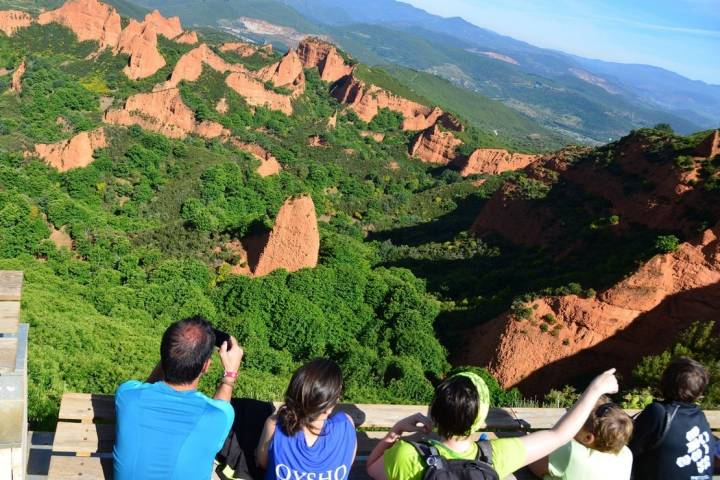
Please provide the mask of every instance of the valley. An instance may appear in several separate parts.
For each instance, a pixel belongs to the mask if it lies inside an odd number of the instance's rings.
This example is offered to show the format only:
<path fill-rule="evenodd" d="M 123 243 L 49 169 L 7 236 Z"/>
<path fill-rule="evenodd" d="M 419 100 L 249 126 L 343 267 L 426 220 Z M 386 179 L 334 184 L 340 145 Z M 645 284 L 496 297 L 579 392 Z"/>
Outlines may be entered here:
<path fill-rule="evenodd" d="M 203 315 L 238 338 L 248 354 L 235 394 L 270 400 L 279 398 L 293 369 L 306 360 L 325 355 L 340 363 L 347 381 L 346 398 L 351 402 L 413 404 L 428 402 L 434 383 L 457 365 L 471 365 L 492 379 L 494 404 L 504 405 L 544 404 L 566 386 L 580 386 L 598 370 L 617 365 L 627 380 L 623 394 L 630 403 L 643 395 L 671 351 L 688 351 L 711 362 L 714 379 L 720 374 L 715 317 L 719 276 L 720 134 L 712 129 L 676 133 L 655 110 L 643 126 L 621 122 L 598 134 L 620 137 L 611 143 L 576 142 L 577 137 L 427 72 L 411 62 L 381 67 L 364 64 L 360 51 L 327 42 L 327 31 L 316 30 L 287 49 L 248 41 L 158 12 L 89 0 L 11 4 L 0 15 L 0 178 L 0 268 L 25 271 L 22 320 L 30 324 L 30 418 L 35 426 L 52 427 L 64 391 L 111 393 L 123 379 L 144 377 L 156 362 L 160 332 L 180 316 Z M 475 55 L 477 65 L 514 64 L 493 56 Z M 716 386 L 704 400 L 706 406 L 720 406 L 720 391 Z M 594 106 L 567 113 L 590 120 Z M 300 18 L 292 28 L 305 33 L 311 27 Z M 279 7 L 262 10 L 268 16 L 288 12 Z"/>

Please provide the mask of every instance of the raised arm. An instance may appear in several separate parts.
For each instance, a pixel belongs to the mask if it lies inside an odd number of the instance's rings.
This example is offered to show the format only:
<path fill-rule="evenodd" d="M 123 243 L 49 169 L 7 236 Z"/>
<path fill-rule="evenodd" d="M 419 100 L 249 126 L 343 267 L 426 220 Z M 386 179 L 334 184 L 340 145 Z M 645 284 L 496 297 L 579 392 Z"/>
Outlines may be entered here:
<path fill-rule="evenodd" d="M 571 440 L 582 427 L 594 408 L 599 398 L 603 395 L 617 393 L 618 389 L 618 383 L 615 374 L 615 369 L 611 369 L 596 377 L 577 402 L 558 422 L 553 428 L 549 430 L 536 432 L 521 438 L 526 450 L 525 465 L 533 463 L 548 455 Z"/>
<path fill-rule="evenodd" d="M 383 458 L 384 452 L 393 446 L 396 441 L 401 437 L 403 433 L 418 432 L 430 433 L 432 430 L 432 422 L 427 416 L 417 413 L 397 422 L 390 431 L 375 447 L 369 455 L 366 465 L 368 475 L 375 480 L 386 480 Z"/>
<path fill-rule="evenodd" d="M 244 352 L 242 348 L 238 343 L 235 337 L 231 336 L 230 341 L 231 347 L 228 351 L 228 341 L 224 342 L 219 349 L 219 354 L 225 373 L 217 387 L 216 393 L 213 399 L 218 400 L 230 401 L 232 396 L 233 388 L 237 378 L 237 373 L 241 364 Z"/>

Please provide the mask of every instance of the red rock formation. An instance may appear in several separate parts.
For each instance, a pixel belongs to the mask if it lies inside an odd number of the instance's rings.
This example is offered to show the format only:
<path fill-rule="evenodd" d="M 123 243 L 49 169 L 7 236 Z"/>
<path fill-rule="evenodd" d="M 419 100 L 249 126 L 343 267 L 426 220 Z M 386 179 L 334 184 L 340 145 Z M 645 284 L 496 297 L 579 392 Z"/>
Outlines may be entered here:
<path fill-rule="evenodd" d="M 16 93 L 21 93 L 22 89 L 22 77 L 26 70 L 26 64 L 24 60 L 15 70 L 11 78 L 10 90 Z"/>
<path fill-rule="evenodd" d="M 586 156 L 591 150 L 583 149 L 574 152 L 567 150 L 546 156 L 528 166 L 524 171 L 527 176 L 561 192 L 570 189 L 578 189 L 605 200 L 610 207 L 606 214 L 620 216 L 623 225 L 638 224 L 657 231 L 679 231 L 691 236 L 698 226 L 693 212 L 714 209 L 715 218 L 720 218 L 720 204 L 708 203 L 705 189 L 691 181 L 699 177 L 697 170 L 687 172 L 677 168 L 672 161 L 659 162 L 646 153 L 648 146 L 643 136 L 636 133 L 612 145 L 613 168 L 608 168 Z M 546 247 L 569 233 L 563 219 L 542 202 L 526 200 L 519 195 L 517 186 L 511 182 L 504 185 L 483 208 L 471 229 L 478 234 L 496 233 L 517 244 Z"/>
<path fill-rule="evenodd" d="M 74 243 L 71 237 L 66 231 L 64 226 L 57 230 L 53 225 L 49 225 L 51 233 L 49 238 L 55 245 L 57 249 L 61 249 L 65 248 L 72 251 L 74 247 Z"/>
<path fill-rule="evenodd" d="M 183 55 L 178 61 L 173 71 L 169 80 L 155 89 L 160 90 L 175 87 L 182 81 L 188 81 L 193 82 L 198 80 L 202 73 L 203 66 L 206 65 L 215 70 L 221 73 L 225 73 L 229 71 L 246 71 L 242 65 L 235 65 L 227 62 L 211 50 L 206 44 L 203 44 Z"/>
<path fill-rule="evenodd" d="M 247 103 L 252 106 L 264 106 L 271 109 L 280 111 L 290 116 L 293 111 L 291 97 L 287 95 L 283 95 L 266 89 L 263 83 L 244 72 L 232 72 L 226 79 L 226 84 L 240 95 L 244 97 Z"/>
<path fill-rule="evenodd" d="M 180 18 L 176 16 L 168 18 L 163 17 L 161 13 L 157 10 L 154 10 L 145 16 L 143 24 L 148 25 L 152 25 L 157 33 L 171 40 L 183 34 Z"/>
<path fill-rule="evenodd" d="M 108 111 L 105 115 L 105 122 L 128 126 L 137 125 L 149 130 L 155 131 L 172 138 L 183 138 L 189 134 L 195 134 L 207 138 L 213 138 L 229 135 L 228 131 L 219 124 L 207 121 L 200 123 L 196 122 L 194 114 L 184 103 L 177 87 L 165 90 L 137 94 L 128 98 L 123 109 Z"/>
<path fill-rule="evenodd" d="M 64 5 L 55 10 L 41 13 L 38 18 L 38 23 L 44 25 L 54 22 L 64 25 L 72 30 L 77 36 L 79 41 L 94 40 L 99 42 L 101 48 L 110 47 L 115 48 L 119 41 L 121 30 L 121 18 L 115 9 L 96 0 L 68 0 Z"/>
<path fill-rule="evenodd" d="M 294 94 L 299 94 L 304 91 L 305 83 L 305 77 L 302 63 L 296 52 L 291 50 L 278 62 L 265 67 L 254 75 L 262 81 L 271 83 L 277 87 L 284 87 L 292 89 Z"/>
<path fill-rule="evenodd" d="M 15 10 L 9 10 L 5 11 L 0 11 L 0 31 L 3 31 L 6 35 L 11 36 L 19 29 L 29 27 L 32 22 L 32 18 L 28 13 Z"/>
<path fill-rule="evenodd" d="M 437 123 L 449 130 L 457 132 L 464 132 L 465 128 L 459 119 L 453 115 L 449 113 L 444 113 L 438 118 Z"/>
<path fill-rule="evenodd" d="M 314 204 L 311 197 L 304 196 L 299 198 L 289 200 L 281 207 L 272 230 L 267 237 L 261 248 L 247 248 L 248 254 L 248 260 L 253 276 L 263 276 L 281 268 L 291 272 L 306 268 L 314 268 L 318 263 L 320 241 Z"/>
<path fill-rule="evenodd" d="M 85 167 L 94 161 L 93 154 L 95 150 L 107 147 L 107 143 L 103 127 L 93 131 L 80 133 L 70 139 L 51 144 L 39 144 L 35 145 L 35 153 L 40 157 L 49 165 L 62 172 L 72 169 Z"/>
<path fill-rule="evenodd" d="M 365 131 L 360 131 L 360 136 L 364 138 L 371 138 L 375 141 L 377 142 L 381 142 L 385 139 L 385 134 L 379 132 Z"/>
<path fill-rule="evenodd" d="M 534 155 L 516 153 L 510 154 L 507 150 L 501 149 L 476 149 L 470 156 L 459 161 L 457 165 L 463 178 L 475 174 L 491 174 L 496 175 L 508 171 L 523 169 L 541 157 Z"/>
<path fill-rule="evenodd" d="M 145 78 L 154 74 L 166 64 L 157 47 L 157 34 L 185 43 L 194 43 L 198 40 L 194 33 L 184 33 L 178 17 L 165 18 L 156 10 L 146 15 L 143 23 L 133 19 L 125 29 L 121 29 L 121 18 L 115 9 L 96 0 L 69 0 L 57 10 L 41 13 L 37 20 L 42 25 L 53 22 L 61 23 L 74 31 L 80 41 L 91 40 L 99 41 L 100 48 L 112 48 L 115 53 L 125 53 L 131 57 L 123 72 L 131 79 Z"/>
<path fill-rule="evenodd" d="M 661 352 L 672 344 L 680 331 L 696 321 L 717 321 L 717 312 L 720 306 L 720 227 L 704 233 L 698 241 L 684 244 L 674 253 L 656 256 L 619 284 L 593 298 L 580 298 L 576 296 L 546 297 L 531 302 L 536 323 L 550 313 L 555 322 L 548 328 L 558 333 L 544 333 L 529 319 L 519 319 L 508 313 L 478 328 L 468 336 L 463 347 L 455 360 L 460 363 L 487 366 L 504 387 L 519 385 L 525 393 L 542 394 L 553 386 L 566 384 L 578 376 L 592 374 L 609 367 L 618 367 L 625 374 L 644 356 Z"/>
<path fill-rule="evenodd" d="M 298 54 L 305 68 L 310 68 L 317 67 L 322 80 L 329 82 L 334 82 L 352 73 L 352 67 L 345 64 L 344 60 L 337 50 L 335 46 L 316 38 L 305 38 L 298 46 Z"/>
<path fill-rule="evenodd" d="M 222 97 L 217 103 L 215 108 L 218 113 L 225 114 L 228 112 L 229 108 L 226 97 Z"/>
<path fill-rule="evenodd" d="M 436 123 L 434 126 L 424 131 L 417 137 L 410 150 L 410 156 L 419 158 L 422 162 L 441 165 L 447 165 L 455 160 L 457 156 L 456 150 L 463 142 L 455 137 L 451 131 L 443 131 Z"/>
<path fill-rule="evenodd" d="M 277 174 L 282 171 L 282 167 L 276 158 L 259 145 L 255 144 L 242 142 L 236 139 L 232 139 L 232 144 L 241 150 L 247 152 L 260 161 L 260 166 L 255 170 L 260 176 L 265 177 Z"/>
<path fill-rule="evenodd" d="M 238 42 L 230 42 L 222 44 L 219 48 L 221 52 L 231 52 L 236 54 L 242 57 L 247 57 L 251 56 L 256 53 L 257 47 L 253 45 L 248 43 Z"/>
<path fill-rule="evenodd" d="M 375 117 L 381 108 L 387 108 L 404 116 L 403 130 L 409 131 L 424 130 L 434 125 L 443 113 L 438 107 L 431 108 L 392 94 L 373 85 L 368 87 L 364 82 L 356 79 L 351 76 L 347 76 L 337 84 L 331 94 L 342 103 L 347 105 L 364 121 L 369 122 Z"/>
<path fill-rule="evenodd" d="M 333 129 L 336 128 L 337 124 L 337 110 L 328 120 L 327 126 L 329 129 Z"/>
<path fill-rule="evenodd" d="M 150 23 L 140 23 L 133 19 L 121 33 L 116 52 L 127 53 L 130 57 L 128 65 L 123 69 L 124 73 L 131 79 L 139 79 L 151 76 L 167 64 L 164 58 L 160 53 L 157 47 L 157 34 L 154 24 Z"/>
<path fill-rule="evenodd" d="M 175 42 L 183 44 L 193 45 L 198 43 L 199 41 L 197 33 L 194 31 L 187 31 L 172 40 L 176 41 Z"/>
<path fill-rule="evenodd" d="M 715 130 L 698 146 L 695 153 L 698 157 L 707 158 L 713 158 L 720 154 L 720 130 Z"/>

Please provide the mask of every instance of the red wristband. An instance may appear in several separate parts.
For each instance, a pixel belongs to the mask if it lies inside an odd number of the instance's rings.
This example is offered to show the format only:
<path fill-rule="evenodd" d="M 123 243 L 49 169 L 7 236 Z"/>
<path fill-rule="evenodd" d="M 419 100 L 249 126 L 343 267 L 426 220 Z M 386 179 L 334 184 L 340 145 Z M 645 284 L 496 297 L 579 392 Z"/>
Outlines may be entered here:
<path fill-rule="evenodd" d="M 224 377 L 226 377 L 236 379 L 238 376 L 238 372 L 225 371 L 224 373 Z"/>

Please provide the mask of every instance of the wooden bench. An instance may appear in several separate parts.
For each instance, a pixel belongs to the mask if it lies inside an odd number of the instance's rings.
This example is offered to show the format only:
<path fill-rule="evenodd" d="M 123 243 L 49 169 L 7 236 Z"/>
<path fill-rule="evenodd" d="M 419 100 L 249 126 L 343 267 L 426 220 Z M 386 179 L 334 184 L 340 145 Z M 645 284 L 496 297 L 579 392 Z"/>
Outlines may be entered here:
<path fill-rule="evenodd" d="M 48 480 L 95 479 L 112 478 L 112 451 L 115 435 L 115 419 L 114 396 L 108 395 L 65 393 L 62 399 L 48 476 Z M 344 404 L 337 408 L 351 415 L 358 429 L 358 463 L 353 470 L 361 469 L 365 459 L 378 440 L 385 435 L 384 431 L 392 427 L 396 421 L 414 413 L 427 411 L 427 406 L 352 404 Z M 492 408 L 488 416 L 486 430 L 495 434 L 518 432 L 525 430 L 539 430 L 551 428 L 565 412 L 565 409 L 554 408 Z M 720 429 L 720 411 L 708 411 L 706 414 L 714 430 Z M 535 478 L 520 474 L 516 478 Z M 629 410 L 630 415 L 638 412 Z M 281 404 L 275 403 L 276 409 Z"/>

